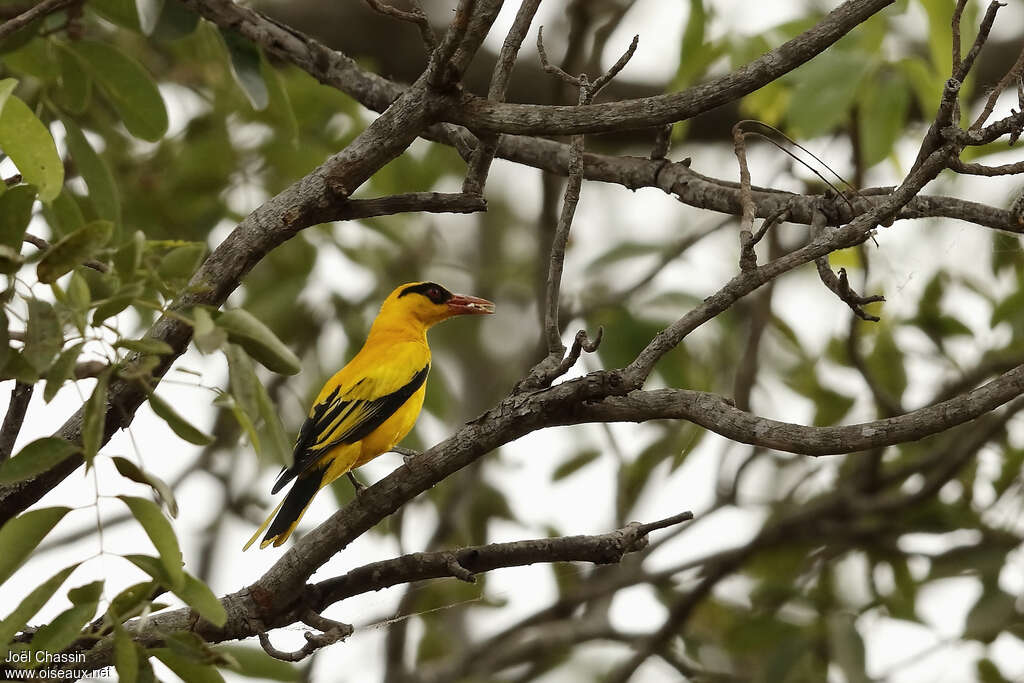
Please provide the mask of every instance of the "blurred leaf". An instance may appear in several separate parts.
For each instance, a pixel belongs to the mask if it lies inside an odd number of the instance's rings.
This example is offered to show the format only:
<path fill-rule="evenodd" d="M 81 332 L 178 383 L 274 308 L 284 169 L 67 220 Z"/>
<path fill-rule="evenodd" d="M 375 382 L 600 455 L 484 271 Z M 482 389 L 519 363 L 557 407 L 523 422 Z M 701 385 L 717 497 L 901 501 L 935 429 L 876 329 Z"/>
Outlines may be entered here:
<path fill-rule="evenodd" d="M 1010 679 L 1006 678 L 992 660 L 988 658 L 982 658 L 976 662 L 976 668 L 979 683 L 1011 683 Z"/>
<path fill-rule="evenodd" d="M 907 385 L 907 378 L 903 355 L 896 344 L 890 327 L 883 322 L 876 333 L 873 351 L 865 360 L 867 365 L 875 380 L 896 400 L 901 400 Z"/>
<path fill-rule="evenodd" d="M 117 229 L 121 222 L 121 207 L 118 189 L 111 170 L 104 160 L 95 150 L 79 127 L 71 119 L 65 117 L 61 120 L 67 134 L 65 140 L 80 175 L 88 187 L 90 199 L 98 217 L 111 222 L 113 229 Z"/>
<path fill-rule="evenodd" d="M 49 202 L 60 194 L 64 178 L 64 168 L 49 130 L 23 101 L 14 95 L 9 95 L 0 112 L 0 148 L 14 162 L 26 183 L 35 186 L 42 201 Z M 6 78 L 0 85 L 10 81 Z"/>
<path fill-rule="evenodd" d="M 114 343 L 114 348 L 123 348 L 135 352 L 143 354 L 160 355 L 169 355 L 174 353 L 174 349 L 168 343 L 154 339 L 143 338 L 141 339 L 121 339 Z"/>
<path fill-rule="evenodd" d="M 77 568 L 78 564 L 74 564 L 61 570 L 45 581 L 29 593 L 20 603 L 4 620 L 0 621 L 0 661 L 5 661 L 7 653 L 12 639 L 49 600 L 73 571 Z"/>
<path fill-rule="evenodd" d="M 87 277 L 90 284 L 90 289 L 93 293 L 93 299 L 103 299 L 93 312 L 92 323 L 96 327 L 109 318 L 117 315 L 123 311 L 137 299 L 141 296 L 144 290 L 143 282 L 132 282 L 117 290 L 115 295 L 106 297 L 98 297 L 96 291 L 92 286 L 94 281 Z M 87 274 L 89 270 L 83 270 L 83 275 Z"/>
<path fill-rule="evenodd" d="M 206 252 L 206 246 L 202 244 L 190 244 L 172 249 L 164 257 L 160 264 L 158 271 L 160 277 L 165 280 L 182 280 L 187 281 L 192 275 L 201 263 Z"/>
<path fill-rule="evenodd" d="M 118 112 L 130 133 L 147 141 L 158 141 L 167 130 L 168 120 L 164 103 L 158 89 L 145 69 L 133 58 L 126 55 L 112 44 L 96 41 L 78 41 L 72 45 L 72 49 L 84 62 L 88 71 Z"/>
<path fill-rule="evenodd" d="M 5 461 L 0 466 L 0 484 L 8 484 L 22 480 L 48 470 L 75 453 L 81 451 L 79 447 L 61 438 L 49 437 L 44 437 L 31 442 L 23 447 L 16 456 Z"/>
<path fill-rule="evenodd" d="M 92 90 L 92 80 L 84 70 L 78 58 L 64 45 L 55 45 L 57 59 L 60 69 L 59 86 L 53 94 L 54 98 L 61 108 L 73 114 L 80 115 L 86 111 L 90 102 Z"/>
<path fill-rule="evenodd" d="M 149 402 L 155 414 L 166 422 L 179 437 L 190 443 L 203 446 L 212 443 L 213 439 L 195 427 L 173 409 L 171 405 L 152 392 L 149 396 Z"/>
<path fill-rule="evenodd" d="M 963 637 L 967 639 L 977 640 L 986 643 L 991 643 L 1007 626 L 1017 615 L 1015 604 L 1016 598 L 1002 590 L 996 585 L 986 585 L 984 591 L 967 615 Z"/>
<path fill-rule="evenodd" d="M 274 114 L 279 124 L 278 135 L 292 146 L 297 148 L 299 140 L 299 132 L 297 119 L 283 78 L 276 68 L 264 58 L 261 63 L 261 74 L 268 91 L 269 101 L 269 111 Z"/>
<path fill-rule="evenodd" d="M 143 470 L 130 460 L 116 455 L 113 459 L 115 467 L 121 475 L 133 481 L 150 486 L 157 494 L 167 509 L 172 518 L 176 518 L 178 513 L 178 506 L 172 490 L 169 485 L 157 476 Z"/>
<path fill-rule="evenodd" d="M 191 683 L 223 683 L 224 679 L 214 667 L 182 656 L 173 652 L 167 648 L 158 648 L 148 650 L 153 655 L 184 681 Z"/>
<path fill-rule="evenodd" d="M 46 376 L 46 385 L 44 391 L 44 402 L 49 403 L 67 380 L 73 376 L 75 366 L 85 342 L 80 342 L 62 352 L 50 368 Z"/>
<path fill-rule="evenodd" d="M 51 246 L 44 254 L 37 267 L 37 275 L 40 282 L 50 284 L 90 258 L 109 240 L 114 230 L 114 224 L 106 220 L 98 220 L 88 223 Z"/>
<path fill-rule="evenodd" d="M 100 579 L 69 590 L 68 593 L 68 599 L 75 605 L 81 605 L 91 603 L 97 603 L 102 596 L 104 583 L 104 580 Z"/>
<path fill-rule="evenodd" d="M 174 530 L 157 505 L 148 499 L 123 495 L 118 497 L 129 508 L 133 515 L 143 528 L 158 551 L 163 569 L 170 583 L 168 587 L 176 592 L 183 589 L 185 582 L 185 573 L 182 568 L 182 556 Z"/>
<path fill-rule="evenodd" d="M 847 120 L 851 106 L 855 102 L 860 85 L 870 66 L 870 56 L 859 52 L 831 49 L 792 72 L 791 79 L 796 85 L 792 93 L 787 118 L 788 124 L 799 136 L 812 137 L 828 132 Z"/>
<path fill-rule="evenodd" d="M 36 653 L 58 653 L 71 644 L 81 635 L 81 631 L 95 615 L 99 603 L 96 600 L 75 605 L 62 612 L 49 623 L 39 628 L 34 635 L 31 642 L 32 651 Z M 41 661 L 33 656 L 31 661 L 38 662 Z"/>
<path fill-rule="evenodd" d="M 585 270 L 588 274 L 596 271 L 603 267 L 628 259 L 647 256 L 660 253 L 665 249 L 664 245 L 656 243 L 645 243 L 633 241 L 624 241 L 616 244 L 588 263 Z"/>
<path fill-rule="evenodd" d="M 46 371 L 61 348 L 63 343 L 63 337 L 61 327 L 56 313 L 52 305 L 42 300 L 33 298 L 28 300 L 29 318 L 25 334 L 24 359 L 37 371 L 41 373 Z"/>
<path fill-rule="evenodd" d="M 580 451 L 556 467 L 551 477 L 553 481 L 558 481 L 567 477 L 589 464 L 600 456 L 600 451 L 596 449 L 585 449 Z"/>
<path fill-rule="evenodd" d="M 859 103 L 859 117 L 858 122 L 862 156 L 865 166 L 871 166 L 885 159 L 894 152 L 896 142 L 904 131 L 910 103 L 909 84 L 900 77 L 883 73 L 867 84 Z"/>
<path fill-rule="evenodd" d="M 158 23 L 165 3 L 164 0 L 135 0 L 140 30 L 147 36 L 152 34 Z"/>
<path fill-rule="evenodd" d="M 36 195 L 36 191 L 34 187 L 27 185 L 18 185 L 9 189 L 0 196 L 0 244 L 11 247 L 15 252 L 21 252 L 24 234 L 31 218 L 32 210 Z"/>
<path fill-rule="evenodd" d="M 105 426 L 107 403 L 107 392 L 110 374 L 110 369 L 106 368 L 97 378 L 97 382 L 89 398 L 86 403 L 82 429 L 83 453 L 87 469 L 91 467 L 94 458 L 102 446 Z"/>
<path fill-rule="evenodd" d="M 215 648 L 218 652 L 228 653 L 237 662 L 238 666 L 232 669 L 237 673 L 246 677 L 266 679 L 277 681 L 300 681 L 303 677 L 301 669 L 294 665 L 271 657 L 265 651 L 258 647 L 249 647 L 241 645 L 220 645 Z"/>
<path fill-rule="evenodd" d="M 131 238 L 122 244 L 115 252 L 112 260 L 115 270 L 123 279 L 128 280 L 134 279 L 136 272 L 142 265 L 142 260 L 146 242 L 145 235 L 142 231 L 138 230 L 132 234 Z"/>
<path fill-rule="evenodd" d="M 224 312 L 215 321 L 217 326 L 227 332 L 230 341 L 241 346 L 251 357 L 273 372 L 290 375 L 297 374 L 301 369 L 301 363 L 292 351 L 264 324 L 247 311 L 235 308 Z"/>
<path fill-rule="evenodd" d="M 157 583 L 153 581 L 144 581 L 129 586 L 118 593 L 110 602 L 107 611 L 114 619 L 118 623 L 140 613 L 145 605 L 148 605 L 157 587 Z M 163 573 L 159 561 L 154 558 L 148 558 L 152 561 L 163 577 Z M 145 571 L 146 569 L 127 556 L 125 557 Z"/>
<path fill-rule="evenodd" d="M 70 233 L 82 226 L 86 222 L 79 205 L 66 188 L 49 204 L 43 206 L 43 214 L 55 235 L 62 236 Z"/>
<path fill-rule="evenodd" d="M 866 674 L 866 659 L 864 643 L 856 627 L 854 617 L 845 613 L 831 613 L 828 618 L 828 627 L 830 651 L 834 660 L 840 667 L 848 683 L 869 683 L 872 679 Z"/>
<path fill-rule="evenodd" d="M 29 511 L 11 519 L 0 528 L 0 586 L 4 583 L 20 566 L 42 540 L 52 529 L 71 509 L 66 507 L 49 507 Z"/>
<path fill-rule="evenodd" d="M 114 630 L 113 655 L 114 666 L 118 676 L 119 683 L 137 683 L 139 675 L 139 656 L 136 646 L 128 632 L 121 625 L 115 625 Z"/>
<path fill-rule="evenodd" d="M 207 585 L 198 579 L 186 573 L 182 589 L 174 592 L 202 617 L 218 628 L 225 624 L 227 617 L 226 611 L 216 596 Z"/>
<path fill-rule="evenodd" d="M 142 31 L 139 22 L 139 14 L 135 4 L 135 0 L 90 0 L 87 6 L 90 10 L 96 11 L 108 20 L 120 26 L 136 31 Z"/>
<path fill-rule="evenodd" d="M 191 11 L 179 2 L 169 2 L 165 1 L 157 23 L 152 33 L 152 37 L 164 41 L 177 40 L 185 37 L 193 33 L 198 25 L 200 16 L 195 12 Z"/>
<path fill-rule="evenodd" d="M 193 340 L 197 348 L 204 354 L 210 353 L 223 347 L 227 340 L 227 333 L 215 326 L 212 316 L 205 308 L 198 307 L 193 310 L 194 323 L 193 328 Z M 229 355 L 229 363 L 231 359 Z"/>
<path fill-rule="evenodd" d="M 220 28 L 219 31 L 228 50 L 232 74 L 254 109 L 263 110 L 268 106 L 269 100 L 268 88 L 261 71 L 261 58 L 259 49 L 246 38 L 233 30 Z"/>
<path fill-rule="evenodd" d="M 849 412 L 856 400 L 827 388 L 823 387 L 814 396 L 815 406 L 815 413 L 813 422 L 815 426 L 827 426 L 837 424 Z"/>

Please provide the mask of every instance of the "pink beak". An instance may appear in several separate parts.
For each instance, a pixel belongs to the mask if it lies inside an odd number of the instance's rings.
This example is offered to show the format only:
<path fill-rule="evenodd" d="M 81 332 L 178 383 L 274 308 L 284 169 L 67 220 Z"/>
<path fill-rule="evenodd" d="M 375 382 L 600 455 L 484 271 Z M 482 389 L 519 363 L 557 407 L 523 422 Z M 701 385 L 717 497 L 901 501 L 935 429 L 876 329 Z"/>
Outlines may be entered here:
<path fill-rule="evenodd" d="M 493 314 L 495 310 L 495 304 L 483 298 L 458 294 L 454 294 L 447 302 L 448 309 L 454 315 L 475 314 L 473 315 L 486 314 Z"/>

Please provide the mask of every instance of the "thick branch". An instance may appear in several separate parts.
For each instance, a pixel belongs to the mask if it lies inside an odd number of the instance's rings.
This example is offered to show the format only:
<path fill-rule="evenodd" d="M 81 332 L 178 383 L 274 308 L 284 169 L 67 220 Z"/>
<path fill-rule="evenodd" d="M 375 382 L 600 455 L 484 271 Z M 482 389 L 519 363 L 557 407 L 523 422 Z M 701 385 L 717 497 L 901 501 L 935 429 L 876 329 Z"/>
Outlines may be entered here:
<path fill-rule="evenodd" d="M 680 92 L 639 99 L 593 105 L 586 107 L 531 105 L 497 103 L 468 94 L 450 99 L 444 116 L 446 120 L 464 125 L 473 130 L 535 135 L 563 135 L 612 131 L 625 128 L 648 128 L 688 119 L 749 94 L 812 59 L 870 17 L 891 4 L 893 0 L 848 0 L 828 14 L 818 24 L 734 72 Z"/>
<path fill-rule="evenodd" d="M 80 1 L 81 0 L 43 0 L 43 1 L 24 12 L 0 25 L 0 40 L 5 38 L 36 20 L 65 8 Z"/>

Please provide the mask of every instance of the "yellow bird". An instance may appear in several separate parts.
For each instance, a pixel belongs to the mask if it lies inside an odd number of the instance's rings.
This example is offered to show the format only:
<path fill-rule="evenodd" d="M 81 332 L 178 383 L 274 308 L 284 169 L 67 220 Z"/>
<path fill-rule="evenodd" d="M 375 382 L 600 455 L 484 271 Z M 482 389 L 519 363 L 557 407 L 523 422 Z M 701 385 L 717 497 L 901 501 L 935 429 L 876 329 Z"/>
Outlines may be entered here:
<path fill-rule="evenodd" d="M 245 550 L 266 530 L 259 547 L 281 546 L 294 530 L 317 492 L 341 476 L 390 450 L 408 434 L 421 411 L 431 356 L 425 332 L 435 324 L 457 315 L 494 313 L 494 304 L 484 299 L 452 293 L 434 282 L 418 282 L 399 286 L 384 301 L 362 348 L 348 364 L 328 380 L 316 399 L 296 439 L 292 466 L 282 470 L 270 493 L 276 493 L 294 479 L 291 490 L 246 544 Z"/>

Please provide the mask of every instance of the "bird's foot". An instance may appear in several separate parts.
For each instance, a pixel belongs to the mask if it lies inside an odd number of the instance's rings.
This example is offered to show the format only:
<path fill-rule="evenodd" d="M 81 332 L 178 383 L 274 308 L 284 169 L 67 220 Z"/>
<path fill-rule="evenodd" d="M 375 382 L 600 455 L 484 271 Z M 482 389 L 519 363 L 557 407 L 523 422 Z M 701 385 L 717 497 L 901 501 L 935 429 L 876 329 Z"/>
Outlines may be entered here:
<path fill-rule="evenodd" d="M 360 482 L 351 471 L 346 474 L 353 487 L 356 495 L 361 494 L 363 490 L 365 490 L 366 486 Z"/>

